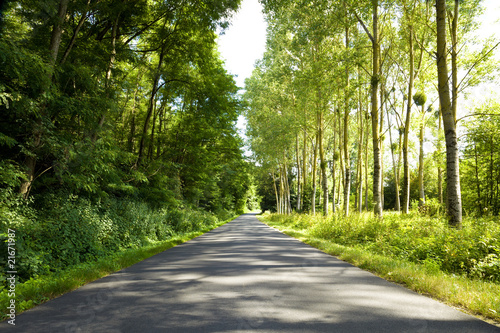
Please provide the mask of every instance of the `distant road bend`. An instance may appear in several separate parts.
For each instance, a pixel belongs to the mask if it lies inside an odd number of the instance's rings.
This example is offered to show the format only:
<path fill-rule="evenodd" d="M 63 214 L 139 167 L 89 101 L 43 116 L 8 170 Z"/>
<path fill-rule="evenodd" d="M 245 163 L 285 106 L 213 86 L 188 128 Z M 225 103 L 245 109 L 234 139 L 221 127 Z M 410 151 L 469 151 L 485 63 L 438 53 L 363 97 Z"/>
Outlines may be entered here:
<path fill-rule="evenodd" d="M 212 231 L 109 276 L 89 284 L 19 315 L 14 328 L 3 321 L 0 331 L 25 332 L 239 332 L 423 332 L 500 332 L 500 329 L 438 302 L 391 283 L 306 245 L 263 224 L 253 214 L 245 214 L 231 222 Z"/>

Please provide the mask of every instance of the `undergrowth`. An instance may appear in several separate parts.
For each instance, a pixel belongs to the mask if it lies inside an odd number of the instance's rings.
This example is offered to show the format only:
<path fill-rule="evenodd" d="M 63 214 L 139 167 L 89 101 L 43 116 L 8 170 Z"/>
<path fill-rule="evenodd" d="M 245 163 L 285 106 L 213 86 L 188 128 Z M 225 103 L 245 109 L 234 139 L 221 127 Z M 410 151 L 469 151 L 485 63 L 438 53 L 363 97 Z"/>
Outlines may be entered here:
<path fill-rule="evenodd" d="M 17 314 L 78 287 L 138 262 L 202 234 L 235 218 L 236 214 L 223 210 L 217 215 L 202 211 L 190 209 L 179 210 L 152 209 L 145 205 L 134 203 L 122 207 L 122 202 L 112 202 L 116 207 L 109 207 L 103 211 L 87 202 L 73 199 L 73 202 L 65 202 L 63 208 L 69 208 L 65 214 L 60 215 L 60 219 L 44 220 L 44 228 L 30 230 L 28 226 L 35 227 L 39 220 L 19 219 L 25 222 L 16 228 L 16 260 L 18 272 L 15 291 L 16 309 Z M 0 320 L 8 318 L 7 310 L 11 297 L 5 283 L 0 293 Z M 44 233 L 45 238 L 38 238 L 41 231 L 50 228 L 58 233 L 53 236 L 49 233 Z M 65 248 L 68 243 L 74 245 Z M 4 282 L 7 276 L 2 275 Z M 86 205 L 86 209 L 81 208 Z"/>
<path fill-rule="evenodd" d="M 371 212 L 370 213 L 353 214 L 347 218 L 341 215 L 335 215 L 330 217 L 303 215 L 296 214 L 287 216 L 275 214 L 266 217 L 271 221 L 299 230 L 304 230 L 310 235 L 317 238 L 331 240 L 338 244 L 349 246 L 356 246 L 384 256 L 390 256 L 421 264 L 447 273 L 458 274 L 463 274 L 471 278 L 475 278 L 500 283 L 500 221 L 496 218 L 465 218 L 463 224 L 463 228 L 459 230 L 448 227 L 445 218 L 423 216 L 416 213 L 405 215 L 397 213 L 385 213 L 383 220 L 375 218 Z"/>

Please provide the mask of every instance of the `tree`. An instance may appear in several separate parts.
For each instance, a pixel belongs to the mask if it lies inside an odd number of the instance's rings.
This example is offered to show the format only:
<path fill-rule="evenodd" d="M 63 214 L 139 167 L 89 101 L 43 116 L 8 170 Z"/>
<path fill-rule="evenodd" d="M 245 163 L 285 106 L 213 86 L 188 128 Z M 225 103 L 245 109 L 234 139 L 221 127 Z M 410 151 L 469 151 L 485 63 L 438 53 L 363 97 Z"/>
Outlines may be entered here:
<path fill-rule="evenodd" d="M 446 0 L 436 0 L 437 48 L 437 58 L 438 86 L 440 106 L 442 111 L 446 145 L 446 157 L 447 165 L 446 169 L 447 185 L 447 210 L 449 218 L 449 223 L 451 227 L 461 228 L 462 220 L 462 205 L 460 184 L 459 161 L 459 157 L 457 137 L 455 117 L 451 103 L 450 92 L 448 80 L 446 31 Z"/>
<path fill-rule="evenodd" d="M 359 21 L 369 38 L 372 44 L 372 63 L 371 86 L 371 122 L 372 132 L 373 154 L 374 167 L 373 174 L 373 191 L 374 211 L 377 216 L 383 216 L 382 193 L 382 173 L 381 162 L 382 158 L 381 153 L 381 141 L 379 123 L 379 104 L 378 97 L 379 85 L 381 77 L 380 66 L 380 42 L 378 16 L 379 3 L 378 0 L 371 0 L 372 20 L 372 31 L 369 31 L 363 20 L 356 14 Z"/>
<path fill-rule="evenodd" d="M 419 127 L 419 152 L 418 175 L 419 201 L 419 207 L 422 207 L 425 203 L 424 177 L 424 141 L 425 119 L 425 109 L 424 109 L 427 98 L 425 94 L 421 92 L 417 92 L 413 97 L 413 99 L 416 105 L 421 107 L 421 117 Z"/>

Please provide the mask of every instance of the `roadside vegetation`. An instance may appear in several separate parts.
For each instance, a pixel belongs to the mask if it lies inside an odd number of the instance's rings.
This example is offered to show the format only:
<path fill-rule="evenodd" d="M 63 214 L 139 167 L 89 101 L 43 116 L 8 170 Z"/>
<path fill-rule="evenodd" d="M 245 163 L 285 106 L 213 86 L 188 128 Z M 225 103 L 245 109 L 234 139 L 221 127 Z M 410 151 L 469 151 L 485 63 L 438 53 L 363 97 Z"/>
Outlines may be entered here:
<path fill-rule="evenodd" d="M 329 217 L 300 214 L 285 215 L 279 214 L 267 214 L 260 218 L 266 223 L 323 251 L 368 270 L 384 278 L 404 285 L 420 293 L 428 295 L 477 315 L 493 320 L 500 324 L 500 224 L 497 218 L 464 218 L 462 229 L 448 228 L 446 217 L 438 216 L 432 217 L 424 216 L 413 210 L 407 215 L 386 212 L 383 219 L 376 218 L 373 213 L 354 213 L 348 218 L 339 213 Z"/>
<path fill-rule="evenodd" d="M 75 289 L 85 284 L 127 267 L 200 235 L 208 231 L 228 222 L 237 216 L 229 212 L 221 213 L 219 217 L 200 211 L 192 211 L 158 212 L 132 209 L 132 213 L 127 213 L 129 218 L 128 222 L 137 226 L 142 225 L 143 220 L 149 221 L 149 234 L 138 234 L 125 233 L 130 242 L 118 247 L 113 251 L 101 247 L 96 255 L 86 260 L 67 262 L 71 259 L 83 255 L 77 251 L 76 246 L 68 246 L 67 250 L 72 254 L 63 258 L 52 253 L 53 262 L 48 262 L 41 260 L 31 247 L 28 252 L 35 256 L 30 261 L 25 252 L 21 254 L 24 256 L 18 261 L 23 264 L 19 269 L 19 283 L 16 287 L 16 309 L 18 314 L 37 305 Z M 1 319 L 8 319 L 8 306 L 11 298 L 8 289 L 4 288 L 0 293 Z M 53 238 L 46 243 L 64 242 L 64 238 Z M 17 231 L 23 235 L 27 235 L 26 229 Z M 80 244 L 89 246 L 93 244 L 86 244 L 84 239 Z M 20 243 L 18 247 L 23 248 L 26 244 Z M 108 236 L 118 238 L 118 234 Z M 36 274 L 28 270 L 37 270 Z M 39 242 L 42 247 L 44 242 Z M 142 229 L 136 226 L 136 230 Z M 98 241 L 94 240 L 94 246 Z M 163 232 L 159 231 L 163 227 Z"/>

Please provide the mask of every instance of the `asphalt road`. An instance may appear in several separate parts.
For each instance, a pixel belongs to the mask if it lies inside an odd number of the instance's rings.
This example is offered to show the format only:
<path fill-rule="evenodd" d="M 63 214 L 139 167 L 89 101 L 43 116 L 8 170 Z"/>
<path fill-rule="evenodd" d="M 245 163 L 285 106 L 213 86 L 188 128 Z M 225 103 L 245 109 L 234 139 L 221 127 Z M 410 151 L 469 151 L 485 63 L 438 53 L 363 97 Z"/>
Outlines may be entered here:
<path fill-rule="evenodd" d="M 33 332 L 235 332 L 242 331 L 269 332 L 500 332 L 500 329 L 433 300 L 386 281 L 291 238 L 261 223 L 250 213 L 208 233 L 109 276 L 89 284 L 17 316 L 15 328 L 2 321 L 0 331 Z"/>

